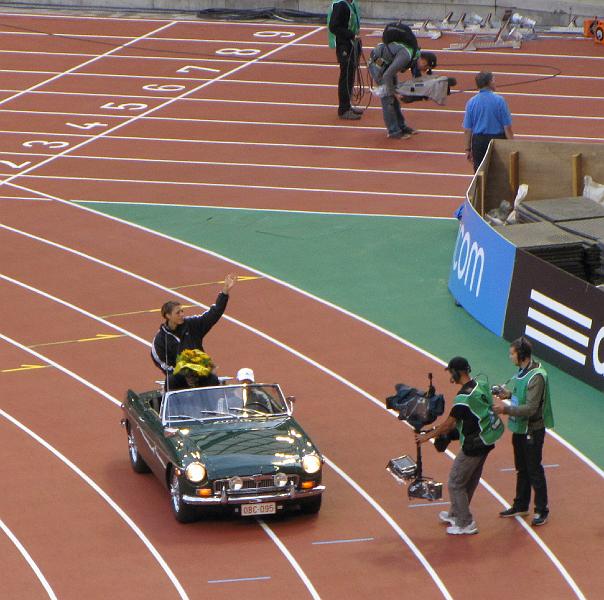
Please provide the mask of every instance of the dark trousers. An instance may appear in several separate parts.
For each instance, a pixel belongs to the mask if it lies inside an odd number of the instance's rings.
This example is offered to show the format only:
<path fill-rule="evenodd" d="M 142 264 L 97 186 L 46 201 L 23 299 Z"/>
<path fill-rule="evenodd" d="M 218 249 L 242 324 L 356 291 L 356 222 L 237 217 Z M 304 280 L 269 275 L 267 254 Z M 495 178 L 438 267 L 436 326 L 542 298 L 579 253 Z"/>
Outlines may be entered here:
<path fill-rule="evenodd" d="M 515 466 L 517 473 L 516 496 L 513 503 L 514 507 L 520 510 L 529 510 L 531 487 L 534 491 L 535 513 L 548 513 L 547 485 L 542 464 L 542 452 L 545 436 L 545 429 L 541 429 L 528 434 L 513 434 L 512 438 Z"/>
<path fill-rule="evenodd" d="M 336 54 L 340 69 L 338 84 L 338 114 L 341 115 L 351 109 L 351 98 L 355 80 L 355 76 L 361 50 L 360 41 L 352 42 L 348 41 L 336 46 Z"/>
<path fill-rule="evenodd" d="M 472 136 L 472 146 L 471 144 L 473 163 L 474 170 L 475 172 L 485 156 L 490 141 L 493 139 L 505 139 L 505 132 L 500 134 L 478 134 Z"/>

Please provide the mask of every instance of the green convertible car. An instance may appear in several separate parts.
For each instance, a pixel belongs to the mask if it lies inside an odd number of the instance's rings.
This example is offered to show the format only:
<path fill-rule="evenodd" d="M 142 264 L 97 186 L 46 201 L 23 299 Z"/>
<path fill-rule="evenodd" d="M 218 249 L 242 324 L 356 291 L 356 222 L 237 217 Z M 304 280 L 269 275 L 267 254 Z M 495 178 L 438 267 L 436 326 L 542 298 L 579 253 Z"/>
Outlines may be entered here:
<path fill-rule="evenodd" d="M 292 399 L 286 399 L 277 384 L 237 384 L 162 392 L 158 390 L 138 394 L 129 390 L 122 408 L 125 415 L 121 421 L 127 432 L 130 464 L 136 473 L 153 472 L 170 492 L 172 512 L 179 522 L 189 522 L 195 519 L 204 507 L 229 508 L 244 517 L 274 514 L 288 508 L 297 508 L 306 513 L 318 513 L 325 486 L 321 485 L 323 457 L 292 415 Z"/>

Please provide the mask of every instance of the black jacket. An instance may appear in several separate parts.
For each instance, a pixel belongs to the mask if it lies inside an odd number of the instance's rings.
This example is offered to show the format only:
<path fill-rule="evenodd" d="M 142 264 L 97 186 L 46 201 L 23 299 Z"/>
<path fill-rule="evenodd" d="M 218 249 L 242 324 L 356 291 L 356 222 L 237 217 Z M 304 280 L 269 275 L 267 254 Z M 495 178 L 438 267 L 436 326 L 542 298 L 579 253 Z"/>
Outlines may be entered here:
<path fill-rule="evenodd" d="M 174 330 L 169 329 L 164 322 L 154 338 L 151 350 L 151 357 L 156 366 L 166 374 L 171 373 L 176 363 L 176 356 L 185 349 L 198 349 L 203 351 L 203 338 L 218 321 L 226 308 L 229 295 L 220 292 L 215 303 L 206 312 L 200 315 L 185 317 L 184 323 L 180 325 Z"/>
<path fill-rule="evenodd" d="M 343 0 L 334 5 L 329 24 L 329 29 L 336 37 L 336 45 L 349 44 L 350 42 L 355 36 L 354 32 L 348 28 L 351 8 L 346 0 Z"/>

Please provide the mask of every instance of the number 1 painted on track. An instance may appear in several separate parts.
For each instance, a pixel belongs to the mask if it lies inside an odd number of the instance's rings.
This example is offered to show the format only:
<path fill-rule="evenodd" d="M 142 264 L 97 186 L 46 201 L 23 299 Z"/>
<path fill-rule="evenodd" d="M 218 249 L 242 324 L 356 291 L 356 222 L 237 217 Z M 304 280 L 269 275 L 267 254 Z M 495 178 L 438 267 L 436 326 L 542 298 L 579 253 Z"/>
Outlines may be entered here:
<path fill-rule="evenodd" d="M 84 130 L 88 130 L 93 128 L 96 127 L 107 127 L 107 124 L 98 122 L 88 123 L 83 124 L 83 125 L 74 124 L 67 121 L 66 125 L 75 128 Z"/>

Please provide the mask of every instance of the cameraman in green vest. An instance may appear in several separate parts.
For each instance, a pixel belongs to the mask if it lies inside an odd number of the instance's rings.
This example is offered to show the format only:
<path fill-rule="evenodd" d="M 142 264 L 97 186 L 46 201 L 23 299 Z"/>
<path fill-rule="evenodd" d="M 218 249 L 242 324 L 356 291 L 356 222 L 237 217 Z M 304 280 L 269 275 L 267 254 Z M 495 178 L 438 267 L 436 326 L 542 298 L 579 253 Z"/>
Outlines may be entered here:
<path fill-rule="evenodd" d="M 457 427 L 461 446 L 453 464 L 448 480 L 448 484 L 451 506 L 449 511 L 441 511 L 438 518 L 443 522 L 448 523 L 447 533 L 453 535 L 476 534 L 478 529 L 470 510 L 469 506 L 480 479 L 485 462 L 496 441 L 503 435 L 504 427 L 499 417 L 493 413 L 491 391 L 487 382 L 478 380 L 470 377 L 471 368 L 466 358 L 458 356 L 451 359 L 446 368 L 450 375 L 450 381 L 461 386 L 453 401 L 453 405 L 448 417 L 431 431 L 418 433 L 415 437 L 417 443 L 423 443 L 432 438 L 449 434 Z"/>
<path fill-rule="evenodd" d="M 531 492 L 531 487 L 534 491 L 535 515 L 532 521 L 532 526 L 540 526 L 547 522 L 549 514 L 546 478 L 542 464 L 542 452 L 545 436 L 545 429 L 554 427 L 554 422 L 547 371 L 532 358 L 532 346 L 528 339 L 522 337 L 511 343 L 509 350 L 509 358 L 519 369 L 517 373 L 511 380 L 510 390 L 506 385 L 495 390 L 494 396 L 496 400 L 494 407 L 495 413 L 509 415 L 508 427 L 513 433 L 512 438 L 515 466 L 517 473 L 516 496 L 511 507 L 499 513 L 501 517 L 524 516 L 528 514 Z M 503 399 L 512 399 L 510 404 L 503 403 Z"/>
<path fill-rule="evenodd" d="M 359 61 L 362 48 L 361 41 L 358 36 L 360 29 L 360 12 L 356 0 L 334 0 L 328 12 L 327 19 L 329 35 L 329 47 L 336 49 L 336 55 L 340 68 L 340 72 L 338 84 L 338 115 L 341 119 L 350 120 L 359 120 L 364 110 L 353 107 L 351 103 L 351 98 L 355 80 L 355 76 Z"/>

